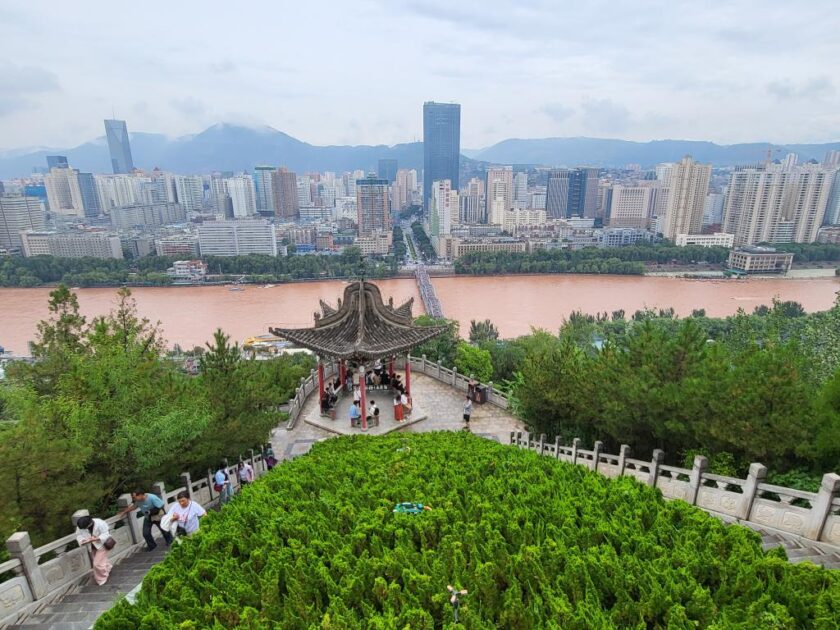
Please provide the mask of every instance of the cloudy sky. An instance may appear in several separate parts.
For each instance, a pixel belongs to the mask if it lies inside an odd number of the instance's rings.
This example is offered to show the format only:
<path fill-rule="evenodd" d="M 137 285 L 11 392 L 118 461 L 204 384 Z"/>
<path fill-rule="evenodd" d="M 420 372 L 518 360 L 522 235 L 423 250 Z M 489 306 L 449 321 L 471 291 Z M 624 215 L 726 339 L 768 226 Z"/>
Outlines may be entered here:
<path fill-rule="evenodd" d="M 271 126 L 306 141 L 321 144 L 392 144 L 422 137 L 421 106 L 426 99 L 462 103 L 462 147 L 480 148 L 509 137 L 590 136 L 641 140 L 670 138 L 710 140 L 725 143 L 749 141 L 816 142 L 840 140 L 840 13 L 836 0 L 633 1 L 374 0 L 301 2 L 256 0 L 246 3 L 180 0 L 162 3 L 132 2 L 2 0 L 0 7 L 0 149 L 34 146 L 68 147 L 103 134 L 103 117 L 126 118 L 130 130 L 178 135 L 197 132 L 218 121 Z"/>

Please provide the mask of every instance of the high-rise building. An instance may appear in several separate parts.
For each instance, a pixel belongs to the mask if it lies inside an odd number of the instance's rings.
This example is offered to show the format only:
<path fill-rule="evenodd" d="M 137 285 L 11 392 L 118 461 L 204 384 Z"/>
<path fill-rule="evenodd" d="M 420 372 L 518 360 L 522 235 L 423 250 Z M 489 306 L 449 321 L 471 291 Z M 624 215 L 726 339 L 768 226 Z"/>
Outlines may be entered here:
<path fill-rule="evenodd" d="M 199 176 L 174 175 L 173 180 L 175 192 L 175 201 L 181 205 L 186 212 L 196 212 L 202 209 L 204 196 L 203 185 L 203 178 Z"/>
<path fill-rule="evenodd" d="M 519 172 L 514 176 L 513 189 L 513 201 L 518 204 L 523 208 L 527 207 L 528 199 L 528 175 L 524 172 Z"/>
<path fill-rule="evenodd" d="M 830 168 L 836 168 L 840 167 L 840 150 L 829 150 L 826 154 L 823 162 L 823 166 Z"/>
<path fill-rule="evenodd" d="M 231 218 L 233 215 L 231 200 L 228 190 L 227 181 L 220 173 L 212 173 L 210 180 L 210 185 L 209 189 L 211 205 L 216 213 L 226 218 Z"/>
<path fill-rule="evenodd" d="M 669 194 L 662 221 L 662 233 L 665 238 L 674 240 L 677 234 L 697 234 L 701 232 L 706 195 L 708 191 L 711 174 L 711 165 L 697 164 L 689 155 L 682 160 L 672 166 L 670 177 Z"/>
<path fill-rule="evenodd" d="M 309 175 L 296 176 L 297 193 L 298 203 L 299 207 L 308 207 L 313 205 L 312 194 L 311 179 Z"/>
<path fill-rule="evenodd" d="M 68 158 L 66 156 L 56 155 L 47 155 L 46 160 L 48 169 L 57 168 L 69 168 Z"/>
<path fill-rule="evenodd" d="M 393 183 L 396 179 L 398 168 L 398 160 L 393 158 L 382 158 L 378 160 L 378 168 L 377 172 L 380 179 L 386 179 L 389 183 Z"/>
<path fill-rule="evenodd" d="M 566 216 L 577 216 L 591 218 L 595 217 L 598 204 L 598 168 L 582 167 L 572 170 L 569 174 L 567 212 Z"/>
<path fill-rule="evenodd" d="M 724 193 L 709 193 L 706 198 L 703 215 L 703 225 L 718 225 L 722 223 L 725 198 Z"/>
<path fill-rule="evenodd" d="M 131 173 L 134 169 L 134 165 L 130 145 L 130 141 L 125 120 L 112 120 L 104 120 L 104 122 L 113 171 L 114 174 Z"/>
<path fill-rule="evenodd" d="M 790 174 L 777 167 L 770 166 L 758 168 L 741 168 L 732 173 L 725 201 L 722 227 L 724 232 L 733 234 L 735 246 L 741 246 L 770 241 L 774 227 L 780 218 Z"/>
<path fill-rule="evenodd" d="M 254 182 L 248 174 L 244 174 L 225 179 L 227 193 L 230 200 L 230 215 L 234 218 L 244 218 L 257 214 L 256 195 Z"/>
<path fill-rule="evenodd" d="M 459 104 L 426 102 L 423 107 L 424 148 L 423 203 L 425 210 L 430 209 L 432 182 L 449 179 L 452 189 L 459 190 L 460 144 L 460 120 L 461 108 Z"/>
<path fill-rule="evenodd" d="M 256 204 L 257 212 L 266 215 L 275 215 L 275 198 L 274 185 L 276 168 L 272 166 L 255 166 L 253 176 L 253 181 L 256 198 Z"/>
<path fill-rule="evenodd" d="M 467 194 L 459 196 L 459 223 L 468 224 L 477 224 L 483 222 L 484 210 L 480 197 L 476 195 Z"/>
<path fill-rule="evenodd" d="M 835 174 L 834 169 L 828 169 L 816 164 L 806 164 L 795 169 L 791 180 L 792 190 L 782 218 L 793 223 L 793 237 L 791 241 L 799 243 L 812 243 L 816 241 L 819 229 L 823 223 Z"/>
<path fill-rule="evenodd" d="M 73 258 L 90 257 L 106 259 L 123 259 L 122 245 L 119 237 L 99 232 L 64 234 L 60 234 L 53 232 L 43 232 L 27 231 L 20 234 L 23 256 L 28 257 L 42 255 L 48 255 L 64 258 Z"/>
<path fill-rule="evenodd" d="M 449 180 L 433 181 L 432 192 L 432 204 L 429 219 L 430 236 L 438 236 L 450 234 L 454 213 L 456 222 L 459 210 L 457 205 L 453 210 L 452 204 L 454 200 L 457 204 L 457 190 L 456 195 L 453 199 L 451 184 Z"/>
<path fill-rule="evenodd" d="M 95 217 L 103 213 L 96 181 L 92 173 L 86 173 L 78 172 L 77 177 L 85 217 Z"/>
<path fill-rule="evenodd" d="M 35 197 L 17 196 L 9 196 L 0 194 L 0 247 L 12 253 L 20 252 L 22 247 L 20 233 L 27 230 L 40 231 L 46 229 L 46 218 L 43 203 Z"/>
<path fill-rule="evenodd" d="M 358 235 L 363 236 L 369 236 L 377 232 L 391 232 L 390 209 L 390 200 L 388 180 L 377 178 L 373 173 L 367 177 L 356 181 L 356 189 L 358 220 Z"/>
<path fill-rule="evenodd" d="M 198 229 L 199 247 L 202 256 L 235 256 L 253 254 L 262 254 L 277 257 L 278 251 L 274 226 L 266 220 L 257 219 L 254 220 L 216 221 L 203 223 Z"/>
<path fill-rule="evenodd" d="M 623 227 L 646 228 L 650 225 L 651 217 L 653 212 L 655 196 L 655 188 L 651 186 L 630 186 L 614 184 L 610 198 L 608 223 L 610 227 Z"/>
<path fill-rule="evenodd" d="M 551 171 L 548 178 L 546 194 L 546 209 L 548 217 L 554 219 L 560 219 L 568 217 L 568 206 L 570 175 L 570 171 L 566 169 Z"/>
<path fill-rule="evenodd" d="M 184 222 L 186 218 L 186 214 L 180 204 L 174 203 L 157 203 L 153 204 L 140 204 L 112 209 L 110 213 L 111 225 L 117 229 L 128 229 L 136 227 L 153 227 Z"/>
<path fill-rule="evenodd" d="M 486 214 L 488 218 L 488 222 L 492 222 L 489 218 L 493 212 L 493 208 L 501 204 L 502 210 L 507 210 L 513 207 L 513 172 L 511 166 L 495 168 L 488 168 L 486 173 L 485 188 L 485 198 Z"/>
<path fill-rule="evenodd" d="M 83 217 L 85 214 L 81 191 L 79 184 L 77 169 L 63 168 L 52 168 L 49 173 L 44 176 L 44 180 L 50 212 L 61 215 Z"/>
<path fill-rule="evenodd" d="M 828 225 L 836 225 L 840 224 L 840 169 L 834 175 L 833 182 L 829 199 L 826 210 L 825 219 L 824 223 Z"/>
<path fill-rule="evenodd" d="M 118 175 L 94 175 L 102 211 L 107 214 L 111 208 L 124 206 L 147 202 L 163 202 L 170 201 L 166 196 L 166 192 L 163 188 L 166 183 L 163 177 L 156 179 L 145 179 L 122 174 Z M 143 184 L 147 184 L 151 190 L 152 185 L 157 185 L 161 187 L 160 193 L 164 195 L 164 199 L 155 199 L 153 194 L 149 194 L 147 199 L 142 190 Z M 171 201 L 175 200 L 173 191 L 173 197 Z"/>
<path fill-rule="evenodd" d="M 298 215 L 300 206 L 298 197 L 297 178 L 296 174 L 281 166 L 274 174 L 274 179 L 275 211 L 278 218 L 289 219 L 296 217 Z"/>

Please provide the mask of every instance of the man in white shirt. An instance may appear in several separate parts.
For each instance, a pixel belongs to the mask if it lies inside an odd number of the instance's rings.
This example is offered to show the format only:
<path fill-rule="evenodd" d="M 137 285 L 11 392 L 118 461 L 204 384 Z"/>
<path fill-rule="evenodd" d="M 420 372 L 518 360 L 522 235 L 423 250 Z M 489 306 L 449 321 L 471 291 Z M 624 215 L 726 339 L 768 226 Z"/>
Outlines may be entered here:
<path fill-rule="evenodd" d="M 177 496 L 177 502 L 172 505 L 168 513 L 177 519 L 179 524 L 178 528 L 179 534 L 183 530 L 182 535 L 190 535 L 199 529 L 199 519 L 203 517 L 206 513 L 203 507 L 199 504 L 191 500 L 188 491 L 180 491 Z"/>

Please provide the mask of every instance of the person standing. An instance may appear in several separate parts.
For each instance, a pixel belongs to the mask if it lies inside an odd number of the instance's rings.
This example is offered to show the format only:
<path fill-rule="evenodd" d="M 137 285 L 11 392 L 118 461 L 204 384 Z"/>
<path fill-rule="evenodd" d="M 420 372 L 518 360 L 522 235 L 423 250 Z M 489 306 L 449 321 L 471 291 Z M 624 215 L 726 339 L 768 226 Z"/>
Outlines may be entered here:
<path fill-rule="evenodd" d="M 108 525 L 104 520 L 85 515 L 78 518 L 76 525 L 76 538 L 80 547 L 84 545 L 91 545 L 93 570 L 96 583 L 100 586 L 105 584 L 113 567 L 108 558 L 109 545 L 113 547 Z"/>
<path fill-rule="evenodd" d="M 241 485 L 246 485 L 252 483 L 254 480 L 255 476 L 253 468 L 247 460 L 243 460 L 245 461 L 240 462 L 238 468 L 239 477 Z"/>
<path fill-rule="evenodd" d="M 350 417 L 351 429 L 361 424 L 361 421 L 360 401 L 354 401 L 350 408 Z"/>
<path fill-rule="evenodd" d="M 226 469 L 226 465 L 223 461 L 214 475 L 214 489 L 220 496 L 220 504 L 225 504 L 231 499 L 233 492 L 232 484 Z"/>
<path fill-rule="evenodd" d="M 131 493 L 133 504 L 119 513 L 119 517 L 138 509 L 143 515 L 143 523 L 142 530 L 144 539 L 147 545 L 146 551 L 152 551 L 156 548 L 157 544 L 152 533 L 152 525 L 156 525 L 161 532 L 167 545 L 172 544 L 172 537 L 170 533 L 162 528 L 160 522 L 165 512 L 165 505 L 162 499 L 153 493 L 148 493 L 141 489 L 137 489 Z"/>
<path fill-rule="evenodd" d="M 368 412 L 368 422 L 373 426 L 379 426 L 379 409 L 376 404 L 374 400 L 371 400 Z"/>
<path fill-rule="evenodd" d="M 199 519 L 203 517 L 206 513 L 205 509 L 199 504 L 191 500 L 188 492 L 185 490 L 178 493 L 177 498 L 177 502 L 172 505 L 168 513 L 177 519 L 179 535 L 184 535 L 189 536 L 199 529 Z"/>
<path fill-rule="evenodd" d="M 276 456 L 270 443 L 265 445 L 264 451 L 263 455 L 267 470 L 271 471 L 275 465 L 276 467 L 277 461 Z"/>
<path fill-rule="evenodd" d="M 463 418 L 466 424 L 465 428 L 469 430 L 470 422 L 470 418 L 472 410 L 472 400 L 468 394 L 463 407 Z"/>
<path fill-rule="evenodd" d="M 404 418 L 402 401 L 400 393 L 396 392 L 393 400 L 394 416 L 394 420 L 397 422 L 402 422 Z"/>
<path fill-rule="evenodd" d="M 410 400 L 408 396 L 403 392 L 400 394 L 400 398 L 403 408 L 404 417 L 410 416 L 412 412 L 412 405 Z"/>

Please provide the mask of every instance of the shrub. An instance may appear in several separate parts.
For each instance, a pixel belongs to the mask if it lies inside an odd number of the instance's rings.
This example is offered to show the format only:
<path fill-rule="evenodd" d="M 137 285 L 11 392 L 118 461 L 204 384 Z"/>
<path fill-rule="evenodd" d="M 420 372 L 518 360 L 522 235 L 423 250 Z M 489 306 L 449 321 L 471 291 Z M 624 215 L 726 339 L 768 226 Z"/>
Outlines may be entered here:
<path fill-rule="evenodd" d="M 281 465 L 222 510 L 206 517 L 198 534 L 176 548 L 146 576 L 135 606 L 123 602 L 100 618 L 96 628 L 413 628 L 677 628 L 838 627 L 840 581 L 830 571 L 809 565 L 789 565 L 781 551 L 762 553 L 759 536 L 749 529 L 728 525 L 681 501 L 665 502 L 657 491 L 628 478 L 610 480 L 588 470 L 461 432 L 330 439 L 314 446 L 310 454 Z M 447 584 L 470 591 L 462 600 L 459 626 L 453 625 Z M 392 510 L 399 502 L 420 502 L 434 509 L 417 514 L 396 514 Z"/>

